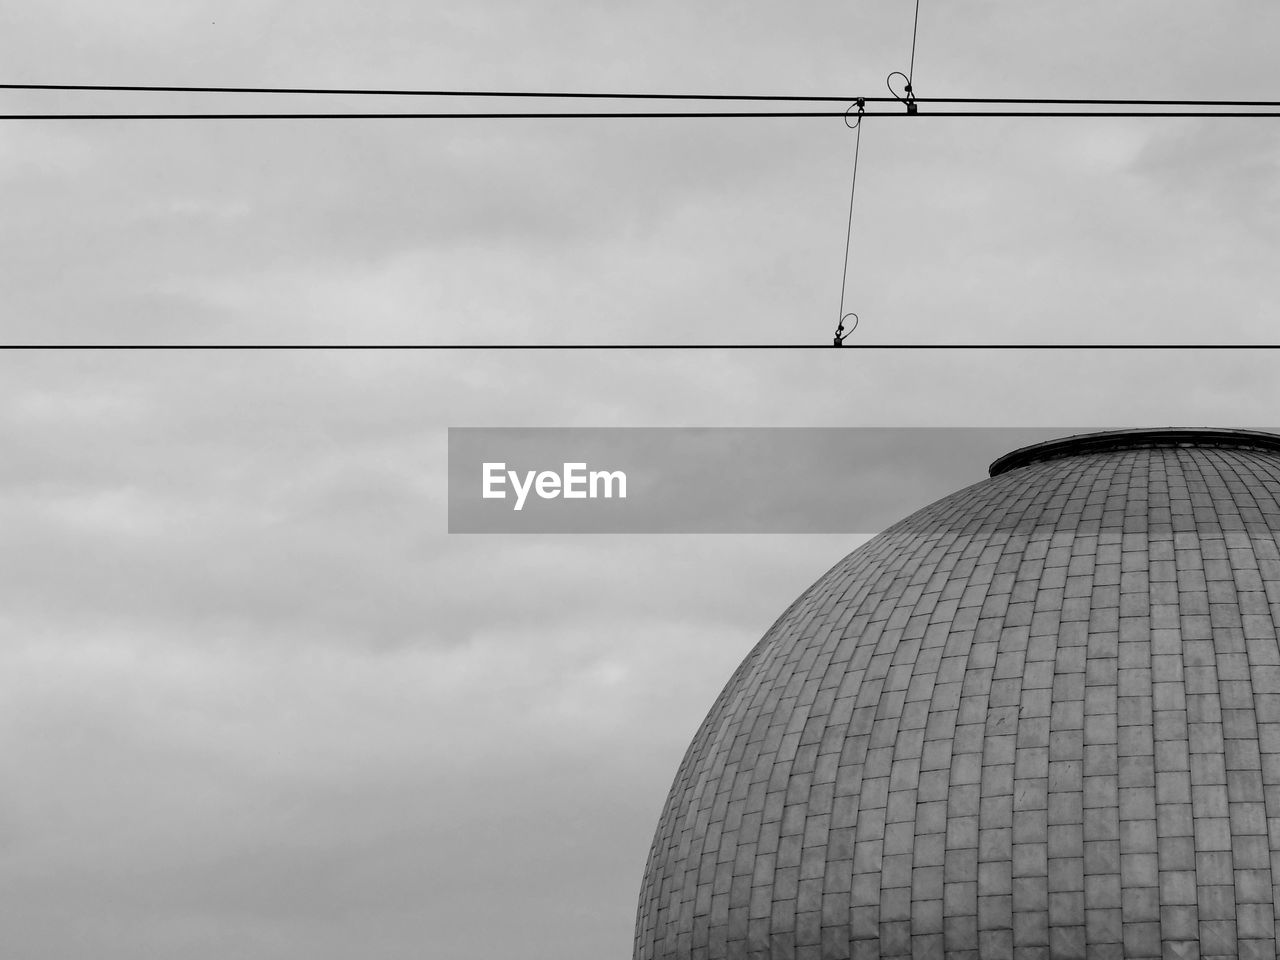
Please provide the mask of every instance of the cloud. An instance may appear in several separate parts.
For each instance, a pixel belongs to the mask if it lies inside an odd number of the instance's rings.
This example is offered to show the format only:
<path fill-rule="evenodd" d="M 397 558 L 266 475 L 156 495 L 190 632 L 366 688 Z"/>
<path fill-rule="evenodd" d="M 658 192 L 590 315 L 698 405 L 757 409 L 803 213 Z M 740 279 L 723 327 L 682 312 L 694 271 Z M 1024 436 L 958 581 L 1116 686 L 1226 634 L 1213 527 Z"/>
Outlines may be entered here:
<path fill-rule="evenodd" d="M 858 343 L 1270 339 L 1274 309 L 1274 142 L 1266 122 L 948 121 L 922 117 L 868 123 L 862 142 L 848 290 L 863 323 L 846 349 L 812 353 L 8 352 L 0 356 L 0 626 L 5 797 L 0 806 L 9 950 L 20 956 L 349 957 L 520 955 L 561 960 L 627 954 L 641 869 L 657 813 L 686 742 L 735 664 L 788 603 L 855 544 L 844 537 L 460 538 L 444 534 L 446 426 L 1267 425 L 1280 397 L 1270 354 L 1169 352 L 859 351 Z M 678 341 L 826 343 L 836 323 L 853 139 L 839 119 L 690 122 L 8 124 L 0 146 L 4 342 Z M 69 0 L 14 12 L 0 32 L 0 52 L 13 78 L 30 81 L 589 89 L 874 95 L 909 56 L 910 24 L 901 3 L 641 7 L 381 4 L 90 4 Z M 1177 12 L 1149 2 L 1036 10 L 994 4 L 922 10 L 916 78 L 920 95 L 1240 97 L 1274 87 L 1268 13 L 1237 3 Z M 315 101 L 9 93 L 6 109 L 304 109 Z M 419 101 L 350 99 L 322 105 L 403 110 Z"/>

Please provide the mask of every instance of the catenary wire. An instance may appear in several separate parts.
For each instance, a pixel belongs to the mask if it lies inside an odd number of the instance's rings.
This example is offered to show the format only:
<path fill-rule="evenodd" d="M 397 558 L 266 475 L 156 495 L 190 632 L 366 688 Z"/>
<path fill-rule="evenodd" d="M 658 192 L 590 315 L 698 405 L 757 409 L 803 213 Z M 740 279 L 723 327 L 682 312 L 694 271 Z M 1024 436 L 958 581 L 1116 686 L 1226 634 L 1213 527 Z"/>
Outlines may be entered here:
<path fill-rule="evenodd" d="M 915 9 L 909 70 L 907 71 L 908 83 L 913 86 L 914 62 L 915 58 L 919 16 L 919 0 L 916 0 Z"/>
<path fill-rule="evenodd" d="M 0 114 L 0 121 L 100 121 L 251 120 L 410 120 L 599 119 L 818 118 L 844 117 L 844 111 L 743 111 L 543 112 L 530 111 L 502 113 L 479 112 L 395 113 L 331 112 L 309 113 L 36 113 Z M 885 111 L 865 113 L 867 117 L 921 116 L 939 118 L 1021 117 L 1028 118 L 1280 118 L 1280 111 L 1211 111 L 1205 110 L 1153 111 L 1043 111 L 947 111 L 902 113 Z"/>
<path fill-rule="evenodd" d="M 562 91 L 512 91 L 437 89 L 402 89 L 283 87 L 130 85 L 50 84 L 0 84 L 0 90 L 111 92 L 151 92 L 241 94 L 289 94 L 315 96 L 331 95 L 350 96 L 395 96 L 479 98 L 604 99 L 769 101 L 843 101 L 850 98 L 834 96 L 708 94 Z"/>
<path fill-rule="evenodd" d="M 0 83 L 0 90 L 107 92 L 148 92 L 246 94 L 287 94 L 317 96 L 408 96 L 423 97 L 638 100 L 842 102 L 849 103 L 859 98 L 854 95 L 769 95 L 554 91 L 512 91 L 432 89 L 213 86 Z M 982 97 L 915 97 L 917 103 L 1079 105 L 1220 107 L 1280 107 L 1280 100 L 1161 99 L 1107 98 Z M 897 97 L 863 96 L 865 102 L 895 102 Z M 912 65 L 913 70 L 915 49 L 913 36 Z"/>
<path fill-rule="evenodd" d="M 838 322 L 834 337 L 834 344 L 839 347 L 853 330 L 844 331 L 844 321 L 847 316 L 854 316 L 854 330 L 859 320 L 856 314 L 846 314 L 845 303 L 850 248 L 853 223 L 854 200 L 856 192 L 856 183 L 862 128 L 863 102 L 857 104 L 859 111 L 858 120 L 854 126 L 855 132 L 855 147 L 852 171 L 850 196 L 845 244 L 839 307 Z M 846 125 L 848 121 L 846 112 Z"/>
<path fill-rule="evenodd" d="M 568 343 L 419 343 L 283 344 L 275 343 L 175 344 L 127 343 L 0 344 L 0 351 L 43 351 L 66 350 L 93 351 L 346 351 L 351 350 L 476 351 L 607 351 L 660 350 L 664 351 L 759 350 L 830 350 L 827 344 L 792 342 L 640 343 L 572 342 Z M 1024 343 L 1008 342 L 968 343 L 864 343 L 855 351 L 847 351 L 852 356 L 864 350 L 918 351 L 995 350 L 1011 351 L 1074 350 L 1105 351 L 1237 351 L 1280 350 L 1280 343 Z"/>

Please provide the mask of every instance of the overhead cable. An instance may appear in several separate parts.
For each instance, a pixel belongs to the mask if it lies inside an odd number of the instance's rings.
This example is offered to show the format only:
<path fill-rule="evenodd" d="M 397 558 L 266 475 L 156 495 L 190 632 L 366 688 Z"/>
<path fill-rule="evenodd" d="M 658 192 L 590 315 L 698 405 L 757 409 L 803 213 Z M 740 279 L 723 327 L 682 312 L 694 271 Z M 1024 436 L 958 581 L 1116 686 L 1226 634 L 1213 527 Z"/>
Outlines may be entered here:
<path fill-rule="evenodd" d="M 778 350 L 828 350 L 828 345 L 800 342 L 653 342 L 477 343 L 189 343 L 185 344 L 76 342 L 72 343 L 4 343 L 0 348 L 7 351 L 42 351 L 71 349 L 86 351 L 388 351 L 632 351 L 655 350 L 665 351 Z M 1101 351 L 1239 351 L 1280 350 L 1280 343 L 1270 342 L 1247 343 L 1089 342 L 947 342 L 860 343 L 859 350 L 912 351 L 1051 351 L 1074 350 Z"/>
<path fill-rule="evenodd" d="M 338 96 L 403 96 L 457 98 L 592 99 L 611 100 L 787 102 L 833 102 L 850 103 L 860 99 L 868 103 L 901 101 L 901 96 L 811 95 L 772 95 L 557 91 L 514 91 L 431 89 L 216 86 L 0 83 L 0 90 L 88 92 L 139 92 Z M 1280 100 L 1158 99 L 1109 98 L 983 97 L 915 97 L 917 103 L 1063 105 L 1096 106 L 1261 107 L 1280 108 Z M 912 66 L 913 72 L 915 47 L 913 37 Z"/>
<path fill-rule="evenodd" d="M 856 181 L 862 129 L 862 121 L 865 111 L 865 102 L 859 99 L 856 104 L 858 112 L 856 122 L 851 125 L 855 132 L 855 146 L 852 173 L 846 240 L 842 276 L 838 322 L 833 339 L 833 346 L 842 346 L 844 342 L 857 328 L 859 321 L 857 312 L 845 312 L 845 299 L 853 221 L 854 198 L 856 191 Z M 852 326 L 845 328 L 845 321 L 852 317 Z M 845 124 L 850 126 L 846 110 Z"/>
<path fill-rule="evenodd" d="M 28 113 L 0 114 L 0 121 L 164 121 L 187 120 L 494 120 L 519 119 L 608 119 L 837 118 L 845 115 L 845 111 L 628 111 L 606 112 L 529 112 L 444 112 L 424 113 L 368 112 L 268 113 Z M 1077 110 L 1071 111 L 986 111 L 946 111 L 901 113 L 894 111 L 867 112 L 864 117 L 922 116 L 937 118 L 1021 117 L 1026 118 L 1280 118 L 1280 111 L 1212 111 L 1206 110 L 1128 111 Z"/>

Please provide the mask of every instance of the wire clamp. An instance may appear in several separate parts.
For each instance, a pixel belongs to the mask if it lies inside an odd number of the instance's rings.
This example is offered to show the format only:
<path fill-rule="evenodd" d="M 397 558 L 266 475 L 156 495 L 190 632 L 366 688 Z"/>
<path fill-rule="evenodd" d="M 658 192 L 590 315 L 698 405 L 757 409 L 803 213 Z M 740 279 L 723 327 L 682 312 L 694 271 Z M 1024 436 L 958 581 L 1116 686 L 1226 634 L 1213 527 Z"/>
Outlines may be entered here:
<path fill-rule="evenodd" d="M 886 85 L 893 96 L 905 105 L 908 114 L 917 114 L 918 112 L 916 100 L 910 78 L 900 71 L 893 71 L 886 79 Z M 896 75 L 904 80 L 904 89 L 901 94 L 893 88 L 892 80 Z"/>
<path fill-rule="evenodd" d="M 835 332 L 833 342 L 833 346 L 839 347 L 843 346 L 844 340 L 856 330 L 859 320 L 857 313 L 848 313 L 841 317 Z M 853 318 L 853 324 L 846 332 L 844 326 L 844 321 L 851 317 Z"/>
<path fill-rule="evenodd" d="M 865 97 L 857 97 L 854 105 L 852 105 L 845 111 L 844 120 L 846 127 L 857 130 L 865 113 Z M 857 112 L 855 122 L 850 123 L 850 113 L 856 106 Z"/>

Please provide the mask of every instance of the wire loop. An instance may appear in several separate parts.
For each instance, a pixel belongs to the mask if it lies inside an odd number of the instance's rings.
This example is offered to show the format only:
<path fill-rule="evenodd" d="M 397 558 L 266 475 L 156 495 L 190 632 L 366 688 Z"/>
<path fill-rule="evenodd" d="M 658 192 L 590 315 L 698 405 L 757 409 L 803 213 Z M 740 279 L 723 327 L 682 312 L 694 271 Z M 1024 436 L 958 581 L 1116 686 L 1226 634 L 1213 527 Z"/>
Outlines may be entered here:
<path fill-rule="evenodd" d="M 856 313 L 851 312 L 845 314 L 841 317 L 835 332 L 833 343 L 834 346 L 842 346 L 844 342 L 856 329 L 860 320 Z M 844 327 L 845 320 L 851 317 L 853 318 L 853 325 L 846 331 Z"/>
<path fill-rule="evenodd" d="M 850 127 L 855 130 L 855 145 L 851 181 L 849 208 L 842 274 L 839 311 L 840 318 L 834 340 L 834 346 L 841 346 L 848 334 L 843 332 L 844 319 L 853 316 L 857 325 L 857 315 L 848 313 L 844 311 L 847 285 L 849 257 L 851 242 L 854 200 L 856 193 L 856 180 L 860 150 L 861 132 L 860 126 L 864 104 L 864 98 L 858 98 L 855 104 L 859 110 L 858 121 Z M 845 121 L 848 126 L 848 116 L 846 111 Z"/>
<path fill-rule="evenodd" d="M 908 113 L 917 113 L 917 106 L 910 78 L 904 73 L 900 71 L 894 71 L 886 77 L 886 85 L 893 97 L 905 105 Z M 900 94 L 894 87 L 892 81 L 895 76 L 900 77 L 904 80 L 904 91 Z"/>
<path fill-rule="evenodd" d="M 856 130 L 860 125 L 862 119 L 865 114 L 865 98 L 860 97 L 845 111 L 844 118 L 845 125 L 850 129 Z M 856 108 L 857 110 L 857 119 L 852 125 L 849 122 L 850 111 Z"/>

